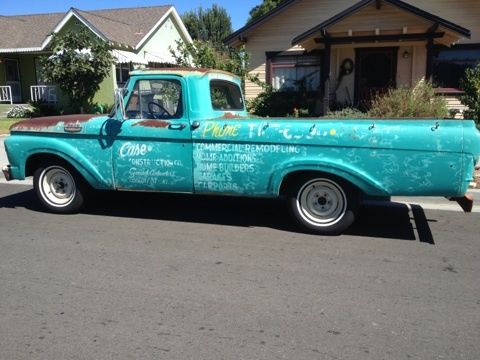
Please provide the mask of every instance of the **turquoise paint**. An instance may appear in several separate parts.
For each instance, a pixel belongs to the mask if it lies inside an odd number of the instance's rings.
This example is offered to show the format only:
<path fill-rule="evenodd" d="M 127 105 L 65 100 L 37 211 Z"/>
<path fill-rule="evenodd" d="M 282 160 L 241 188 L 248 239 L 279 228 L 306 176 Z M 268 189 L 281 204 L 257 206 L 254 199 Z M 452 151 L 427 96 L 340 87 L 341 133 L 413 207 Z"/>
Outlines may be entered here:
<path fill-rule="evenodd" d="M 473 167 L 480 154 L 480 133 L 476 130 L 473 121 L 424 119 L 365 119 L 357 120 L 254 118 L 245 111 L 212 110 L 209 85 L 212 79 L 230 81 L 240 85 L 240 80 L 226 73 L 170 69 L 162 71 L 134 71 L 127 87 L 126 104 L 136 81 L 143 79 L 178 79 L 182 85 L 183 117 L 176 119 L 117 119 L 102 117 L 77 122 L 59 117 L 33 123 L 31 119 L 28 126 L 21 123 L 12 129 L 12 134 L 5 142 L 15 178 L 22 179 L 27 158 L 35 153 L 49 153 L 58 155 L 71 162 L 94 188 L 203 193 L 272 197 L 278 196 L 281 185 L 287 175 L 301 171 L 315 171 L 338 176 L 347 180 L 369 195 L 380 196 L 396 195 L 459 196 L 464 194 L 472 177 Z M 76 133 L 65 133 L 65 126 L 76 128 Z"/>

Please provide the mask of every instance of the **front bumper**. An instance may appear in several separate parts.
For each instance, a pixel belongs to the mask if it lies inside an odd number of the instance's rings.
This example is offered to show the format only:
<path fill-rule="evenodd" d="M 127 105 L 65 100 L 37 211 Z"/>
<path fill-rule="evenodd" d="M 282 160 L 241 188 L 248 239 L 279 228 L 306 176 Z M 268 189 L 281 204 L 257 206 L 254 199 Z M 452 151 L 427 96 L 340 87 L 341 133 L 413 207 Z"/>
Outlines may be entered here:
<path fill-rule="evenodd" d="M 3 174 L 6 180 L 9 181 L 13 179 L 13 177 L 11 171 L 11 166 L 9 165 L 5 165 L 2 169 Z"/>

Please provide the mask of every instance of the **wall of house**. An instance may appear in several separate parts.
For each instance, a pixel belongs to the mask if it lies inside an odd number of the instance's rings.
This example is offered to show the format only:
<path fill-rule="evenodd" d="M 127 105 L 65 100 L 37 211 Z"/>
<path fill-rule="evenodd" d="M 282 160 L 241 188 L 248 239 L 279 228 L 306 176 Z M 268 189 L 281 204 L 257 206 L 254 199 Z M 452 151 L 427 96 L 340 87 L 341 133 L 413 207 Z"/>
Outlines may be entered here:
<path fill-rule="evenodd" d="M 449 21 L 464 27 L 470 30 L 472 35 L 470 39 L 464 39 L 458 42 L 462 44 L 475 43 L 480 43 L 480 16 L 480 1 L 476 0 L 408 0 L 406 2 Z"/>
<path fill-rule="evenodd" d="M 0 85 L 5 85 L 5 69 L 4 58 L 6 58 L 2 55 L 1 57 L 0 55 Z"/>
<path fill-rule="evenodd" d="M 250 55 L 250 63 L 251 73 L 259 75 L 260 80 L 265 80 L 266 70 L 266 52 L 281 51 L 292 49 L 291 40 L 296 36 L 301 34 L 358 2 L 358 0 L 340 0 L 334 1 L 304 0 L 297 3 L 257 28 L 246 34 L 247 41 L 246 48 Z M 382 46 L 399 46 L 397 77 L 397 84 L 408 86 L 425 76 L 426 68 L 426 49 L 424 43 L 397 43 L 387 44 L 349 45 L 350 50 L 340 46 L 337 55 L 332 51 L 331 68 L 331 77 L 332 81 L 338 77 L 337 72 L 342 60 L 347 56 L 355 60 L 353 46 L 363 47 Z M 480 43 L 480 0 L 408 0 L 406 2 L 471 30 L 472 34 L 471 39 L 463 39 L 458 43 Z M 343 80 L 337 92 L 337 101 L 347 101 L 349 96 L 353 99 L 353 85 L 354 74 Z M 246 80 L 246 98 L 253 98 L 261 91 L 260 87 Z M 411 56 L 407 60 L 401 56 L 405 50 L 411 50 Z M 404 21 L 411 21 L 411 15 L 406 15 Z"/>
<path fill-rule="evenodd" d="M 93 99 L 94 103 L 111 106 L 114 102 L 114 90 L 116 85 L 115 80 L 115 65 L 112 65 L 110 73 L 102 82 L 100 85 L 100 88 L 95 95 Z"/>
<path fill-rule="evenodd" d="M 107 75 L 100 85 L 100 88 L 94 96 L 93 101 L 95 103 L 108 105 L 109 106 L 113 104 L 114 100 L 115 74 L 115 67 L 113 64 L 109 75 Z M 86 28 L 79 20 L 74 17 L 72 17 L 57 34 L 61 35 L 69 31 L 73 31 L 78 30 L 82 28 Z M 61 107 L 67 104 L 67 99 L 65 95 L 59 95 L 59 103 Z M 89 31 L 89 36 L 93 39 L 101 40 L 94 33 Z"/>
<path fill-rule="evenodd" d="M 292 49 L 291 41 L 296 36 L 306 31 L 355 3 L 355 0 L 320 1 L 317 0 L 304 0 L 292 6 L 279 15 L 274 17 L 269 21 L 251 32 L 247 36 L 246 50 L 250 53 L 250 63 L 251 73 L 259 75 L 260 80 L 265 80 L 266 68 L 266 62 L 265 53 L 271 51 L 281 51 Z M 247 80 L 245 84 L 245 92 L 247 98 L 253 98 L 261 92 L 261 88 L 255 84 Z"/>
<path fill-rule="evenodd" d="M 170 56 L 170 48 L 175 49 L 177 48 L 176 41 L 181 41 L 186 42 L 187 40 L 181 36 L 181 32 L 173 18 L 171 14 L 163 23 L 153 35 L 146 41 L 138 51 L 138 54 L 143 57 L 145 57 L 145 53 L 160 54 L 165 54 L 166 56 Z"/>
<path fill-rule="evenodd" d="M 36 55 L 28 54 L 23 54 L 19 56 L 19 64 L 21 81 L 22 89 L 22 102 L 28 102 L 31 96 L 30 93 L 30 86 L 36 85 L 36 79 L 35 64 L 34 60 Z"/>

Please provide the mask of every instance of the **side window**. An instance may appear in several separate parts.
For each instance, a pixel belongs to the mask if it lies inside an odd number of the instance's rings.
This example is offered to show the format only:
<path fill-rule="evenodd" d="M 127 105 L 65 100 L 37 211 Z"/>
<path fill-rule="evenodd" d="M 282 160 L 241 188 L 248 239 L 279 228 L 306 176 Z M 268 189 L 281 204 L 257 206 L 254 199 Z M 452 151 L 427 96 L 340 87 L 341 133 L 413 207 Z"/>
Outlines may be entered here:
<path fill-rule="evenodd" d="M 241 91 L 238 85 L 234 83 L 226 81 L 220 80 L 212 80 L 210 83 L 210 91 L 212 107 L 215 110 L 220 110 L 224 111 L 233 110 L 244 110 L 244 105 L 242 96 Z"/>
<path fill-rule="evenodd" d="M 153 79 L 151 80 L 138 80 L 135 84 L 126 107 L 126 114 L 128 118 L 135 119 L 168 119 L 181 118 L 183 114 L 182 93 L 181 83 L 177 80 Z"/>

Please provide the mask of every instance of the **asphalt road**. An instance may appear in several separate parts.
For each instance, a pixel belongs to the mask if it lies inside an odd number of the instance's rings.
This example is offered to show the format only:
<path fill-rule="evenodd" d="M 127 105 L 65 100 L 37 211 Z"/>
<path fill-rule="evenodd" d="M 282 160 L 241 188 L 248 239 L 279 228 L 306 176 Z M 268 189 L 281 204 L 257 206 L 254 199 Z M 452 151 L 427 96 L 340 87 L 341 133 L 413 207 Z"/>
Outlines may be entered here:
<path fill-rule="evenodd" d="M 84 213 L 66 216 L 47 214 L 38 209 L 31 187 L 0 184 L 0 359 L 343 359 L 480 359 L 480 245 L 479 232 L 480 214 L 427 210 L 415 205 L 373 206 L 363 209 L 359 220 L 347 234 L 336 237 L 313 236 L 295 232 L 279 201 L 144 194 L 97 194 L 95 203 Z"/>

